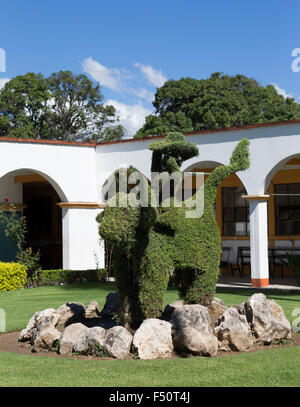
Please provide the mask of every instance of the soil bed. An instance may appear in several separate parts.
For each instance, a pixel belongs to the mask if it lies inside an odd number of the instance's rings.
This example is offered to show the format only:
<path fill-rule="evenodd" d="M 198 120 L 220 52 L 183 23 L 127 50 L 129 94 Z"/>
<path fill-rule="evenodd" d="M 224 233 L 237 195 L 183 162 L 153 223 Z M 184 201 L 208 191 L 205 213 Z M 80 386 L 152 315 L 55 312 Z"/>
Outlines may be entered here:
<path fill-rule="evenodd" d="M 20 331 L 12 331 L 14 332 L 0 333 L 0 351 L 35 356 L 42 356 L 62 358 L 80 359 L 87 360 L 92 360 L 96 359 L 103 360 L 115 360 L 117 359 L 106 357 L 102 357 L 79 355 L 74 355 L 70 356 L 60 355 L 55 351 L 43 352 L 32 352 L 31 349 L 32 348 L 30 344 L 25 342 L 18 342 Z M 292 338 L 289 340 L 289 344 L 281 344 L 259 345 L 255 345 L 247 352 L 231 352 L 219 351 L 217 356 L 222 356 L 245 353 L 261 351 L 262 350 L 269 350 L 280 349 L 288 347 L 300 346 L 300 332 L 292 334 Z M 173 358 L 180 358 L 180 355 L 174 354 Z M 193 357 L 203 357 L 201 356 L 190 356 Z M 134 359 L 133 356 L 128 359 Z"/>

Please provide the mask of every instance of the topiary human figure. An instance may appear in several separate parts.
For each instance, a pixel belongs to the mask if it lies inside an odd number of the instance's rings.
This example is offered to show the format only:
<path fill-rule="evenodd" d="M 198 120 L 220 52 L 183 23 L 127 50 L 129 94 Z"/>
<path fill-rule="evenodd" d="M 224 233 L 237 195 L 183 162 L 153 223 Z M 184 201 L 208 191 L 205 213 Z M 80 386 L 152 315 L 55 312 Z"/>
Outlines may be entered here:
<path fill-rule="evenodd" d="M 131 207 L 129 203 L 124 204 L 124 200 L 132 197 L 129 190 L 125 193 L 117 193 L 115 208 L 110 201 L 105 210 L 97 217 L 101 237 L 116 248 L 113 262 L 113 266 L 121 302 L 121 312 L 126 325 L 137 326 L 144 318 L 157 317 L 161 311 L 170 273 L 175 273 L 178 284 L 180 296 L 188 303 L 208 304 L 214 295 L 219 272 L 221 248 L 221 238 L 213 210 L 218 186 L 223 179 L 238 171 L 244 170 L 249 167 L 248 140 L 244 139 L 238 145 L 232 155 L 229 165 L 216 168 L 207 178 L 204 187 L 204 207 L 203 216 L 199 218 L 186 218 L 187 207 L 175 207 L 175 188 L 170 188 L 170 206 L 165 208 L 162 200 L 156 208 L 153 204 L 152 190 L 143 177 L 140 181 L 140 185 L 147 190 L 149 207 Z M 150 144 L 149 148 L 153 151 L 151 171 L 157 173 L 152 180 L 152 186 L 158 178 L 162 178 L 162 186 L 156 191 L 160 193 L 168 179 L 167 175 L 172 173 L 176 177 L 181 177 L 180 167 L 184 161 L 199 154 L 195 144 L 188 142 L 181 133 L 169 133 L 164 140 Z M 131 168 L 129 172 L 134 173 L 135 169 Z"/>

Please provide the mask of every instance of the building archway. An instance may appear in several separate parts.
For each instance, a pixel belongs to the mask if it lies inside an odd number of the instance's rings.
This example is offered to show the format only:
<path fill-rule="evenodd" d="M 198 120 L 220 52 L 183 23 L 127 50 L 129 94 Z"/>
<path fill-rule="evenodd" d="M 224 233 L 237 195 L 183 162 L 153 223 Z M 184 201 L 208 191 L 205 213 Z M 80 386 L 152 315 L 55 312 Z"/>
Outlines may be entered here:
<path fill-rule="evenodd" d="M 224 180 L 219 186 L 217 192 L 215 208 L 215 215 L 222 239 L 223 253 L 223 260 L 224 266 L 221 273 L 230 273 L 236 269 L 238 250 L 239 247 L 244 246 L 248 247 L 250 244 L 249 204 L 242 196 L 248 193 L 242 181 L 236 174 L 233 174 Z M 204 172 L 204 179 L 217 167 L 224 164 L 214 161 L 202 161 L 185 168 L 184 172 Z M 249 267 L 245 265 L 245 273 L 250 273 Z M 232 268 L 228 266 L 232 264 Z"/>
<path fill-rule="evenodd" d="M 268 220 L 269 244 L 283 244 L 289 246 L 300 245 L 300 153 L 286 158 L 277 164 L 268 174 L 265 181 L 265 192 L 270 195 L 268 209 Z"/>
<path fill-rule="evenodd" d="M 26 238 L 26 247 L 32 247 L 34 252 L 39 250 L 41 256 L 40 261 L 43 269 L 53 269 L 62 268 L 62 210 L 57 204 L 62 201 L 66 201 L 66 196 L 58 185 L 48 176 L 40 172 L 33 169 L 19 169 L 8 173 L 0 178 L 0 195 L 10 202 L 16 205 L 17 210 L 25 216 L 27 229 Z M 3 229 L 2 231 L 2 252 L 0 249 L 0 256 L 4 259 L 3 254 L 9 246 L 9 241 L 3 237 Z M 14 258 L 5 258 L 6 261 L 13 261 Z M 13 250 L 10 250 L 10 257 L 13 257 Z M 3 246 L 5 242 L 6 248 Z"/>

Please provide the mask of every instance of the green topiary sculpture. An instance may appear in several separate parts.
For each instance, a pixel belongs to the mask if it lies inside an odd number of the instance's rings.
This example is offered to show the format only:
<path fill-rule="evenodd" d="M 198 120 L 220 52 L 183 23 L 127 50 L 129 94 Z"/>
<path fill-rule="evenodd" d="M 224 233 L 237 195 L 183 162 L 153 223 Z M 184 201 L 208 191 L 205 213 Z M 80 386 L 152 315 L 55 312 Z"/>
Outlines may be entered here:
<path fill-rule="evenodd" d="M 135 327 L 139 325 L 143 319 L 159 316 L 170 275 L 175 274 L 181 298 L 188 303 L 208 304 L 214 296 L 219 270 L 221 247 L 221 239 L 214 213 L 214 206 L 218 186 L 225 178 L 238 171 L 246 170 L 249 166 L 249 140 L 242 139 L 232 154 L 230 165 L 217 167 L 207 178 L 204 187 L 203 216 L 189 219 L 186 214 L 189 209 L 186 205 L 176 206 L 175 184 L 170 188 L 169 204 L 166 208 L 162 193 L 165 182 L 169 182 L 167 175 L 174 175 L 174 179 L 181 180 L 182 174 L 179 169 L 184 161 L 198 155 L 198 150 L 195 144 L 188 142 L 181 133 L 169 133 L 164 140 L 150 144 L 149 148 L 153 151 L 151 171 L 156 174 L 152 180 L 152 190 L 145 178 L 140 177 L 140 188 L 146 191 L 148 206 L 130 206 L 133 195 L 129 188 L 125 193 L 119 193 L 108 201 L 106 209 L 97 217 L 100 236 L 110 245 L 114 245 L 113 267 L 121 303 L 121 314 L 125 325 Z M 153 184 L 159 184 L 155 194 L 157 206 L 153 197 Z M 128 174 L 134 174 L 137 170 L 131 167 Z M 156 182 L 159 177 L 162 183 Z"/>

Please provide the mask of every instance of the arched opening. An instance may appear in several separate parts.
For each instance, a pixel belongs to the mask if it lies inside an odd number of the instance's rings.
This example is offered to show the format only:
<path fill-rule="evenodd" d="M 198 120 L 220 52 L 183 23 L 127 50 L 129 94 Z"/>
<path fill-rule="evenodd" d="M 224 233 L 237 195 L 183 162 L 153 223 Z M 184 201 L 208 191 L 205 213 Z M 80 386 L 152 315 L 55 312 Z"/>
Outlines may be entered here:
<path fill-rule="evenodd" d="M 282 255 L 290 248 L 296 248 L 300 247 L 300 153 L 286 158 L 273 167 L 266 178 L 265 183 L 265 192 L 270 195 L 268 202 L 268 236 L 269 250 L 274 247 L 280 256 L 280 249 L 282 249 Z M 278 259 L 271 270 L 270 270 L 275 278 L 280 272 L 282 277 L 292 277 L 292 274 Z"/>
<path fill-rule="evenodd" d="M 216 197 L 215 212 L 216 220 L 221 233 L 223 250 L 221 265 L 221 274 L 234 274 L 238 269 L 237 265 L 239 262 L 238 255 L 239 247 L 249 247 L 250 241 L 249 203 L 241 196 L 247 193 L 243 183 L 236 174 L 233 174 L 222 182 L 218 188 Z M 183 171 L 188 172 L 204 172 L 204 179 L 206 179 L 215 168 L 223 164 L 212 161 L 205 161 L 191 165 Z M 249 261 L 245 262 L 243 269 L 243 274 L 250 274 Z"/>
<path fill-rule="evenodd" d="M 43 269 L 55 269 L 62 268 L 62 210 L 57 204 L 66 198 L 62 191 L 52 179 L 41 172 L 31 169 L 20 169 L 6 174 L 0 178 L 0 191 L 1 201 L 6 200 L 15 205 L 18 212 L 26 217 L 26 222 L 27 232 L 25 236 L 26 240 L 26 247 L 31 247 L 35 253 L 38 249 L 40 253 L 40 262 Z M 0 231 L 0 260 L 13 261 L 15 256 L 15 249 L 12 242 L 6 239 L 3 227 Z"/>

